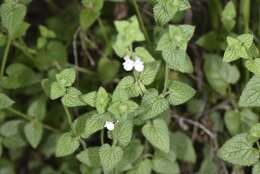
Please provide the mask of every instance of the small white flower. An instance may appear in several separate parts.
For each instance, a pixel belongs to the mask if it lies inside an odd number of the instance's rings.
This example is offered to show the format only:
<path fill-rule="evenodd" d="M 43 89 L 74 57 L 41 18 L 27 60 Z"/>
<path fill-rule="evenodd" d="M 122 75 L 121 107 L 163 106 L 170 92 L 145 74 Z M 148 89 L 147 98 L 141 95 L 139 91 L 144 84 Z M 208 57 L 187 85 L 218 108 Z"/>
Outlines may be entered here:
<path fill-rule="evenodd" d="M 140 58 L 137 57 L 134 63 L 134 67 L 137 72 L 142 72 L 144 69 L 144 65 Z"/>
<path fill-rule="evenodd" d="M 105 125 L 103 126 L 106 128 L 110 131 L 114 130 L 115 126 L 115 124 L 111 121 L 106 121 Z"/>
<path fill-rule="evenodd" d="M 126 71 L 130 71 L 134 68 L 135 62 L 133 60 L 132 61 L 128 55 L 124 57 L 125 63 L 124 61 L 123 66 Z"/>

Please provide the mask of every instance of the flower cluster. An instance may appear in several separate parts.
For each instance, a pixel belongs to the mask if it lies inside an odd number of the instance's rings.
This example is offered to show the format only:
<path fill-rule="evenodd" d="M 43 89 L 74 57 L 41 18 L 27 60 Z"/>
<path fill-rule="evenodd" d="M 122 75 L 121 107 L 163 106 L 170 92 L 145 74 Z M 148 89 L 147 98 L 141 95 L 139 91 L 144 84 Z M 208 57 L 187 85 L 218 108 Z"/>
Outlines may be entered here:
<path fill-rule="evenodd" d="M 128 56 L 128 55 L 124 57 L 124 61 L 125 60 L 123 64 L 124 69 L 127 71 L 132 71 L 134 69 L 138 72 L 142 72 L 144 69 L 144 65 L 140 58 L 139 57 L 135 57 L 135 60 L 133 60 L 129 57 L 131 56 Z"/>

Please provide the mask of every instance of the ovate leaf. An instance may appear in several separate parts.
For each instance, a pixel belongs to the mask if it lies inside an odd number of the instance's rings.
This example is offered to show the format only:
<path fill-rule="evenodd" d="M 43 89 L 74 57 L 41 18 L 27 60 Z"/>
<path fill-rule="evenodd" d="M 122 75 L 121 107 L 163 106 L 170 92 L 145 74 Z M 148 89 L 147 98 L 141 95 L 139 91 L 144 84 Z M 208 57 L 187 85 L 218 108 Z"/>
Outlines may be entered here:
<path fill-rule="evenodd" d="M 260 78 L 255 76 L 254 77 L 250 79 L 250 80 L 247 84 L 240 97 L 239 104 L 242 107 L 259 107 L 260 105 Z"/>
<path fill-rule="evenodd" d="M 100 87 L 97 93 L 96 101 L 95 105 L 98 112 L 100 113 L 104 113 L 106 111 L 108 104 L 110 100 L 110 96 L 109 95 L 103 87 Z"/>
<path fill-rule="evenodd" d="M 71 154 L 77 150 L 80 144 L 79 143 L 79 139 L 75 137 L 73 137 L 72 133 L 68 132 L 63 134 L 62 134 L 60 138 L 58 140 L 56 148 L 56 155 L 57 157 L 61 157 L 66 156 Z"/>
<path fill-rule="evenodd" d="M 7 108 L 13 105 L 15 102 L 10 98 L 6 95 L 2 93 L 0 93 L 0 110 Z"/>
<path fill-rule="evenodd" d="M 124 146 L 125 146 L 129 144 L 131 140 L 133 132 L 133 124 L 132 120 L 126 120 L 128 121 L 119 122 L 116 126 L 116 127 L 113 132 L 113 139 L 117 140 L 119 144 L 119 145 Z"/>
<path fill-rule="evenodd" d="M 24 128 L 24 130 L 26 138 L 31 146 L 34 148 L 36 148 L 39 144 L 42 138 L 43 132 L 43 127 L 41 123 L 37 121 L 33 121 L 31 122 L 26 124 Z"/>
<path fill-rule="evenodd" d="M 116 146 L 110 146 L 109 144 L 105 144 L 101 146 L 99 152 L 100 157 L 102 166 L 105 171 L 110 171 L 115 168 L 118 163 L 119 163 L 123 156 L 123 151 L 120 147 Z"/>
<path fill-rule="evenodd" d="M 74 69 L 70 68 L 68 69 L 66 69 L 56 75 L 57 82 L 62 86 L 67 87 L 72 86 L 73 82 L 74 83 L 76 79 L 76 71 Z"/>
<path fill-rule="evenodd" d="M 169 151 L 170 145 L 169 134 L 167 125 L 164 120 L 158 119 L 155 120 L 147 123 L 142 129 L 142 133 L 151 144 L 162 151 L 168 153 Z"/>
<path fill-rule="evenodd" d="M 235 165 L 246 166 L 252 165 L 252 164 L 256 163 L 259 159 L 259 153 L 257 149 L 253 148 L 253 144 L 248 142 L 247 141 L 247 134 L 244 133 L 242 134 L 237 135 L 226 142 L 221 148 L 218 153 L 218 156 L 222 159 Z"/>
<path fill-rule="evenodd" d="M 66 93 L 62 98 L 62 102 L 65 106 L 69 107 L 73 107 L 82 106 L 86 104 L 82 102 L 80 98 L 81 94 L 81 92 L 77 89 L 73 87 L 69 87 L 71 88 L 68 88 Z"/>

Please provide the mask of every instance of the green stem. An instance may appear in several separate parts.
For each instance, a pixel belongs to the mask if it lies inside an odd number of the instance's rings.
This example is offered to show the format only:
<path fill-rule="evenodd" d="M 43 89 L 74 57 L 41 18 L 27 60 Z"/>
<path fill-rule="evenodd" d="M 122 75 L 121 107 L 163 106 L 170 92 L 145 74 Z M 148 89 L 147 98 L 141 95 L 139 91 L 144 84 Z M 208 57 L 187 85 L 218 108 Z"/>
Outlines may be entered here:
<path fill-rule="evenodd" d="M 165 93 L 167 89 L 169 77 L 169 74 L 170 70 L 167 64 L 165 66 L 165 77 L 164 86 L 163 93 Z"/>
<path fill-rule="evenodd" d="M 100 139 L 101 145 L 105 144 L 104 143 L 104 129 L 101 130 Z"/>
<path fill-rule="evenodd" d="M 32 117 L 21 112 L 15 109 L 10 107 L 11 108 L 7 108 L 8 111 L 18 116 L 19 116 L 28 121 L 33 121 L 33 118 Z M 58 130 L 50 126 L 43 123 L 42 122 L 43 127 L 48 130 L 55 132 L 59 132 Z"/>
<path fill-rule="evenodd" d="M 249 2 L 252 0 L 244 0 L 240 1 L 240 6 L 243 20 L 244 26 L 244 32 L 247 33 L 249 32 L 249 28 L 250 12 L 250 7 L 251 3 Z"/>
<path fill-rule="evenodd" d="M 5 70 L 5 68 L 8 56 L 9 53 L 12 40 L 10 39 L 9 38 L 4 52 L 4 53 L 1 66 L 0 78 L 2 78 L 4 74 Z"/>
<path fill-rule="evenodd" d="M 147 30 L 146 28 L 142 17 L 140 11 L 136 0 L 132 0 L 135 10 L 138 16 L 139 21 L 143 32 L 144 32 L 145 37 L 148 42 L 150 42 L 150 41 Z"/>
<path fill-rule="evenodd" d="M 100 27 L 102 31 L 102 33 L 106 43 L 107 45 L 109 43 L 108 36 L 106 32 L 106 30 L 102 21 L 99 17 L 98 19 L 97 19 Z"/>
<path fill-rule="evenodd" d="M 71 130 L 73 130 L 72 119 L 72 117 L 67 107 L 63 104 L 61 105 L 63 106 L 67 119 L 69 127 L 70 125 Z"/>

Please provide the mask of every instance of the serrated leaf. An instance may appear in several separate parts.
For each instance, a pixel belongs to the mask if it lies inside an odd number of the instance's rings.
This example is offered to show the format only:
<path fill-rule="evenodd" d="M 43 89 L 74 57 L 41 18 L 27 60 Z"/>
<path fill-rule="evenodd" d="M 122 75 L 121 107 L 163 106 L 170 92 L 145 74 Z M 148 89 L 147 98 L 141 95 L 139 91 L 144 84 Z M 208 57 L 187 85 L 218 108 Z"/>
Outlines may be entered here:
<path fill-rule="evenodd" d="M 187 9 L 190 8 L 190 5 L 188 1 L 186 0 L 173 0 L 175 1 L 169 0 L 165 0 L 163 1 L 157 0 L 157 2 L 154 7 L 153 10 L 156 22 L 160 24 L 161 25 L 163 25 L 169 22 L 175 15 L 178 11 L 182 11 Z"/>
<path fill-rule="evenodd" d="M 260 172 L 260 162 L 259 162 L 255 164 L 254 165 L 252 170 L 252 174 L 259 174 Z"/>
<path fill-rule="evenodd" d="M 169 66 L 170 68 L 184 73 L 190 73 L 193 71 L 193 67 L 190 59 L 187 55 L 186 53 L 187 45 L 188 41 L 190 40 L 192 36 L 194 31 L 194 27 L 189 25 L 180 25 L 176 26 L 174 25 L 170 25 L 169 28 L 168 32 L 164 33 L 160 39 L 158 43 L 157 48 L 158 51 L 162 51 L 162 54 L 163 58 Z"/>
<path fill-rule="evenodd" d="M 92 167 L 96 168 L 101 167 L 101 165 L 99 153 L 99 147 L 91 147 L 81 152 L 76 156 L 79 161 L 86 165 L 90 167 Z"/>
<path fill-rule="evenodd" d="M 254 77 L 250 79 L 250 80 L 247 84 L 240 97 L 239 101 L 239 105 L 242 107 L 259 107 L 260 105 L 260 78 L 255 76 Z"/>
<path fill-rule="evenodd" d="M 73 153 L 78 149 L 79 145 L 80 145 L 79 140 L 78 138 L 74 137 L 73 136 L 70 132 L 69 132 L 62 134 L 60 138 L 58 140 L 56 148 L 56 155 L 57 157 L 61 157 L 69 155 Z"/>
<path fill-rule="evenodd" d="M 14 63 L 10 65 L 9 65 L 6 70 L 6 74 L 9 76 L 4 76 L 1 80 L 1 84 L 0 84 L 3 88 L 10 89 L 16 89 L 26 87 L 37 83 L 40 82 L 40 76 L 36 73 L 30 68 L 23 64 L 19 63 Z"/>
<path fill-rule="evenodd" d="M 186 84 L 182 82 L 178 81 L 170 81 L 168 85 L 170 96 L 169 94 L 168 100 L 170 104 L 175 105 L 179 105 L 184 103 L 191 99 L 195 94 L 195 90 L 193 88 Z"/>
<path fill-rule="evenodd" d="M 151 119 L 158 116 L 160 114 L 167 110 L 169 108 L 169 104 L 167 100 L 163 97 L 158 95 L 158 91 L 154 90 L 150 90 L 152 91 L 147 91 L 142 100 L 142 103 L 140 108 L 141 110 L 140 116 L 141 115 L 143 120 Z"/>
<path fill-rule="evenodd" d="M 130 100 L 126 100 L 128 101 L 122 101 L 122 102 L 120 101 L 114 102 L 109 106 L 108 111 L 113 114 L 113 115 L 117 120 L 122 121 L 120 120 L 125 120 L 127 119 L 129 114 L 133 113 L 138 107 L 138 106 L 139 105 L 134 102 Z"/>
<path fill-rule="evenodd" d="M 171 150 L 172 150 L 176 153 L 177 159 L 182 160 L 188 162 L 195 163 L 197 158 L 195 150 L 193 146 L 193 144 L 190 138 L 186 135 L 180 132 L 177 132 L 170 135 L 171 145 Z"/>
<path fill-rule="evenodd" d="M 66 69 L 62 71 L 56 75 L 57 82 L 62 86 L 64 87 L 68 87 L 73 86 L 71 85 L 75 82 L 76 78 L 76 71 L 72 68 L 68 68 L 70 69 Z"/>
<path fill-rule="evenodd" d="M 0 93 L 0 110 L 5 109 L 13 105 L 15 102 L 10 98 L 6 95 L 2 93 Z"/>
<path fill-rule="evenodd" d="M 41 97 L 36 98 L 30 105 L 27 111 L 28 115 L 39 120 L 43 120 L 46 114 L 46 104 L 47 106 L 46 99 L 44 97 L 40 96 Z"/>
<path fill-rule="evenodd" d="M 83 131 L 81 136 L 84 138 L 88 138 L 91 135 L 99 130 L 103 129 L 106 121 L 110 119 L 109 118 L 110 115 L 106 113 L 102 114 L 95 114 L 91 115 L 91 117 L 86 121 L 85 126 L 84 133 Z"/>
<path fill-rule="evenodd" d="M 5 2 L 7 3 L 3 3 L 0 8 L 2 25 L 7 29 L 10 37 L 13 37 L 19 27 L 22 23 L 24 19 L 26 12 L 26 6 L 22 4 L 10 2 Z"/>
<path fill-rule="evenodd" d="M 135 50 L 135 55 L 141 59 L 143 61 L 141 62 L 148 63 L 155 61 L 155 60 L 149 52 L 143 47 L 136 47 Z"/>
<path fill-rule="evenodd" d="M 231 65 L 222 61 L 220 57 L 218 55 L 210 54 L 205 54 L 204 56 L 206 59 L 204 65 L 204 70 L 207 80 L 212 88 L 219 93 L 225 96 L 229 83 L 232 84 L 236 83 L 239 79 L 240 77 L 240 73 L 238 69 L 235 65 Z"/>
<path fill-rule="evenodd" d="M 109 144 L 105 144 L 101 146 L 99 152 L 100 157 L 102 166 L 105 171 L 110 171 L 115 168 L 118 163 L 119 163 L 123 156 L 123 151 L 120 147 L 116 146 L 110 146 Z"/>
<path fill-rule="evenodd" d="M 225 51 L 223 61 L 226 62 L 231 62 L 240 58 L 247 59 L 251 58 L 249 52 L 249 50 L 253 44 L 253 36 L 250 34 L 243 34 L 241 35 L 240 35 L 235 38 L 231 37 L 227 37 L 227 40 L 228 46 Z"/>
<path fill-rule="evenodd" d="M 95 91 L 91 92 L 90 92 L 86 94 L 80 96 L 81 100 L 86 104 L 92 106 L 90 107 L 95 107 L 97 92 Z"/>
<path fill-rule="evenodd" d="M 140 81 L 145 85 L 150 85 L 154 80 L 155 79 L 160 67 L 160 64 L 162 64 L 158 61 L 154 62 L 153 62 L 146 64 L 145 65 L 144 71 L 140 74 Z"/>
<path fill-rule="evenodd" d="M 33 121 L 31 122 L 26 124 L 24 128 L 24 130 L 25 136 L 29 143 L 33 148 L 36 148 L 39 144 L 42 138 L 43 132 L 43 127 L 41 123 L 37 121 Z"/>
<path fill-rule="evenodd" d="M 55 82 L 54 81 L 51 85 L 50 90 L 50 97 L 53 101 L 54 100 L 61 97 L 65 95 L 66 91 L 65 87 L 61 86 L 59 83 Z"/>
<path fill-rule="evenodd" d="M 108 104 L 110 100 L 110 96 L 109 95 L 103 87 L 100 87 L 97 93 L 96 101 L 95 105 L 98 112 L 102 114 L 103 113 L 106 111 Z"/>
<path fill-rule="evenodd" d="M 116 127 L 113 132 L 113 139 L 118 141 L 119 145 L 122 146 L 127 146 L 130 142 L 132 137 L 133 131 L 133 124 L 132 120 L 126 120 L 128 121 L 119 122 L 116 126 Z"/>
<path fill-rule="evenodd" d="M 115 43 L 113 44 L 113 48 L 119 57 L 121 57 L 125 56 L 128 52 L 129 46 L 131 46 L 133 42 L 144 41 L 145 39 L 143 34 L 140 29 L 138 21 L 135 15 L 128 20 L 118 21 L 115 22 L 115 25 L 118 32 Z"/>
<path fill-rule="evenodd" d="M 152 171 L 152 165 L 151 160 L 147 159 L 140 161 L 135 167 L 135 168 L 127 173 L 128 174 L 150 174 Z"/>
<path fill-rule="evenodd" d="M 260 58 L 258 58 L 251 60 L 247 60 L 245 63 L 246 68 L 250 71 L 254 73 L 256 76 L 260 76 Z"/>
<path fill-rule="evenodd" d="M 71 87 L 67 89 L 66 93 L 62 98 L 62 102 L 65 106 L 69 107 L 73 107 L 82 106 L 86 104 L 82 102 L 80 98 L 81 94 L 81 92 L 77 89 L 73 87 Z"/>
<path fill-rule="evenodd" d="M 158 119 L 155 120 L 147 123 L 146 123 L 144 127 L 142 128 L 142 132 L 143 134 L 150 143 L 155 147 L 159 149 L 164 152 L 168 153 L 170 148 L 170 144 L 168 128 L 167 125 L 164 120 Z"/>
<path fill-rule="evenodd" d="M 223 159 L 224 160 L 233 164 L 243 166 L 247 166 L 251 165 L 255 163 L 259 160 L 259 153 L 257 149 L 253 148 L 253 144 L 248 142 L 247 141 L 247 135 L 248 134 L 244 133 L 235 136 L 226 142 L 220 149 L 218 153 L 219 158 Z"/>

